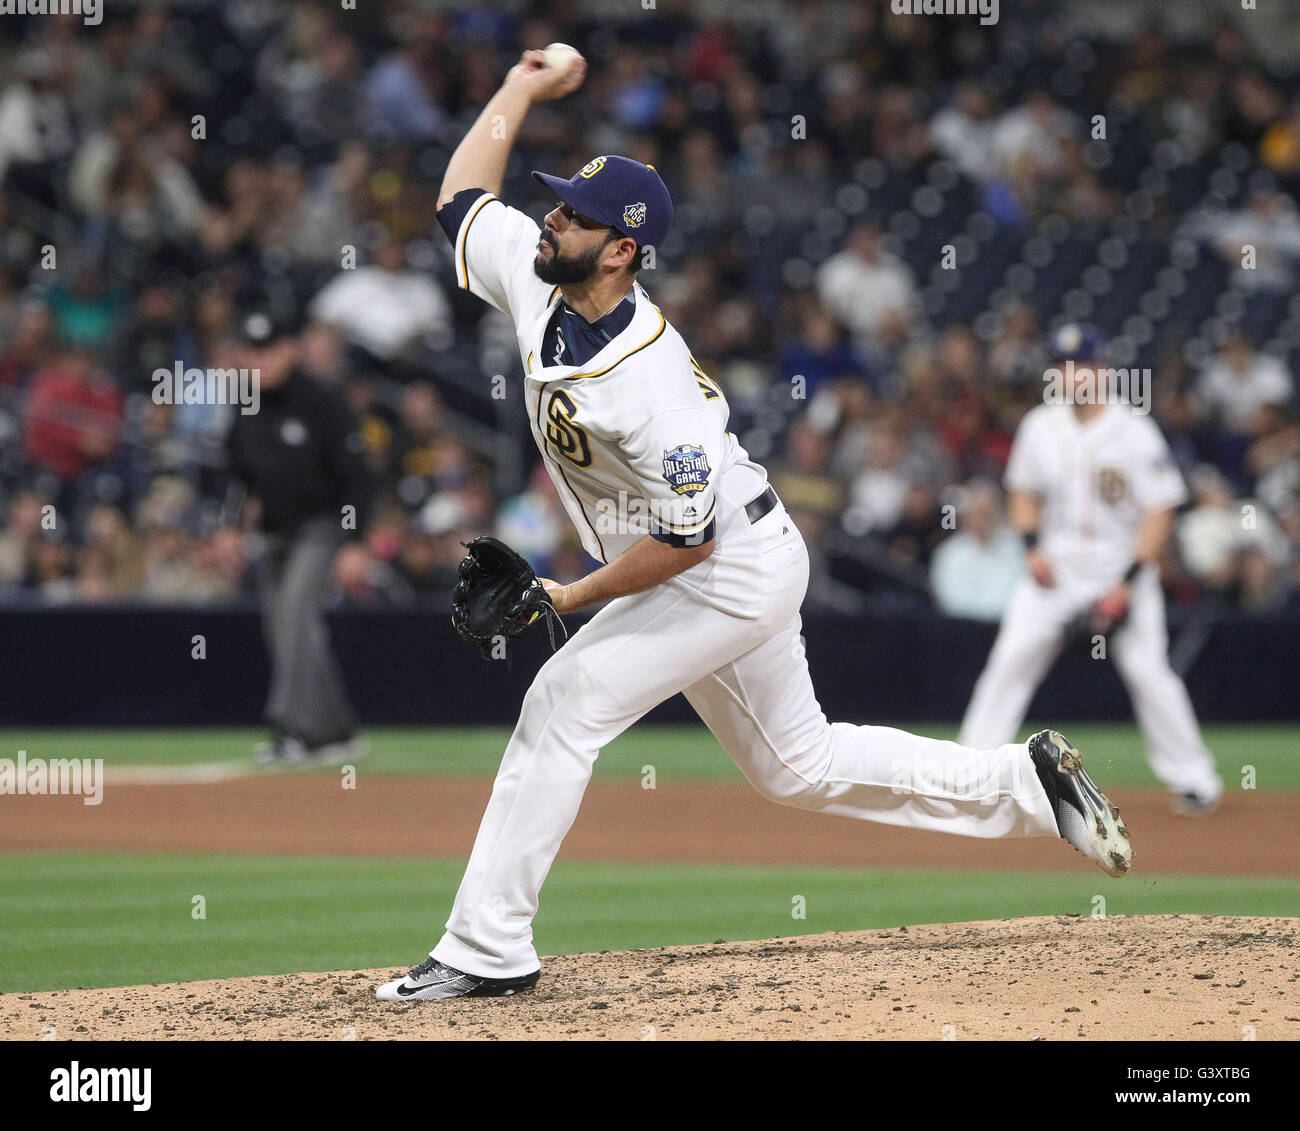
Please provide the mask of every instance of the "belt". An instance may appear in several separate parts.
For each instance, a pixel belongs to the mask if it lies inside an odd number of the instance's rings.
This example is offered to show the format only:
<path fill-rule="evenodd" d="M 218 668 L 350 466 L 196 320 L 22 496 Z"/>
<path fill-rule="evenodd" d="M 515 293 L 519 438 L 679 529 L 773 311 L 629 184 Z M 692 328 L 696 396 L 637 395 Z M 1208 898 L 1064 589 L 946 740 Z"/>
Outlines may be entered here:
<path fill-rule="evenodd" d="M 779 501 L 774 489 L 769 485 L 766 489 L 747 504 L 744 509 L 751 524 L 757 523 L 777 506 Z"/>

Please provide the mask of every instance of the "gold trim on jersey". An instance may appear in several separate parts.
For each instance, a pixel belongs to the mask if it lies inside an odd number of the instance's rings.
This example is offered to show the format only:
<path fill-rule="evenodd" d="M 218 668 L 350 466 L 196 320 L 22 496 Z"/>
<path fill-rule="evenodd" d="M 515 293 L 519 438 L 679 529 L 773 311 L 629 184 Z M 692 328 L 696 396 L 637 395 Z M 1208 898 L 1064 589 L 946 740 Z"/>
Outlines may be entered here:
<path fill-rule="evenodd" d="M 457 282 L 460 289 L 470 290 L 467 259 L 467 250 L 469 231 L 470 227 L 487 203 L 494 201 L 500 202 L 498 197 L 491 193 L 485 193 L 471 208 L 461 225 L 458 235 L 460 242 L 460 254 L 456 259 L 457 275 Z"/>
<path fill-rule="evenodd" d="M 716 509 L 716 500 L 711 505 L 707 514 L 694 525 L 686 527 L 679 527 L 655 517 L 655 521 L 658 526 L 675 534 L 684 535 L 695 533 L 703 529 L 714 516 Z"/>
<path fill-rule="evenodd" d="M 667 324 L 661 312 L 655 307 L 660 319 L 659 327 L 649 339 L 600 370 L 587 373 L 576 373 L 567 376 L 552 378 L 556 380 L 574 380 L 602 376 L 635 354 L 651 345 L 663 334 Z"/>

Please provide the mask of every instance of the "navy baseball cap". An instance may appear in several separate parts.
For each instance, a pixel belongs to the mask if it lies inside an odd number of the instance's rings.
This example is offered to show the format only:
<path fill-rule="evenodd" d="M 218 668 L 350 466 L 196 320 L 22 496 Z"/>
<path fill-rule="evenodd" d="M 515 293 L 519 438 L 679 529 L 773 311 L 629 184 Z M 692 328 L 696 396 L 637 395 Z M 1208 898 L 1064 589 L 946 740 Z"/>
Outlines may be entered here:
<path fill-rule="evenodd" d="M 269 345 L 285 337 L 292 335 L 293 330 L 287 321 L 272 308 L 258 306 L 240 313 L 235 335 L 246 344 L 258 347 Z"/>
<path fill-rule="evenodd" d="M 636 241 L 639 247 L 660 245 L 667 236 L 672 224 L 673 208 L 671 197 L 661 177 L 653 167 L 622 156 L 612 155 L 598 157 L 589 162 L 570 179 L 533 171 L 532 175 L 578 213 Z"/>
<path fill-rule="evenodd" d="M 1101 359 L 1105 353 L 1105 340 L 1100 330 L 1090 323 L 1071 322 L 1061 325 L 1051 336 L 1051 352 L 1054 358 L 1077 361 Z"/>

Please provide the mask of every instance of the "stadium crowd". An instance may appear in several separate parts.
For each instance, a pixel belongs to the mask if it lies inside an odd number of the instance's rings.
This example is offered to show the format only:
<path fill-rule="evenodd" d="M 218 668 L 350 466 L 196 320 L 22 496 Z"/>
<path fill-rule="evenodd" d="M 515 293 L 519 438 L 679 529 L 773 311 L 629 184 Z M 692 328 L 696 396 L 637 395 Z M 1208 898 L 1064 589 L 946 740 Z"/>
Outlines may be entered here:
<path fill-rule="evenodd" d="M 1010 241 L 1031 264 L 1045 233 L 1066 231 L 1156 240 L 1168 262 L 1202 262 L 1210 324 L 1180 324 L 1177 283 L 1140 330 L 1119 317 L 1095 319 L 1154 373 L 1154 408 L 1193 493 L 1163 567 L 1173 603 L 1208 601 L 1254 614 L 1300 605 L 1300 438 L 1289 301 L 1300 256 L 1300 89 L 1266 64 L 1234 23 L 1208 21 L 1190 42 L 1149 23 L 1123 42 L 1082 36 L 1058 0 L 1005 4 L 994 36 L 969 20 L 889 16 L 888 5 L 791 2 L 736 20 L 705 19 L 683 0 L 629 6 L 622 23 L 568 0 L 546 6 L 482 2 L 433 11 L 419 4 L 119 4 L 93 29 L 71 16 L 5 20 L 0 51 L 0 600 L 42 602 L 222 602 L 252 592 L 259 542 L 233 519 L 222 450 L 232 407 L 153 403 L 154 370 L 227 364 L 240 310 L 268 296 L 300 324 L 304 370 L 343 388 L 358 419 L 378 497 L 366 535 L 370 566 L 338 576 L 340 602 L 444 603 L 465 538 L 493 529 L 561 581 L 590 569 L 524 429 L 496 426 L 519 404 L 519 369 L 509 325 L 455 288 L 449 248 L 433 220 L 437 186 L 449 152 L 524 46 L 568 41 L 589 57 L 589 79 L 577 96 L 533 111 L 504 195 L 539 218 L 544 209 L 529 168 L 569 174 L 597 153 L 622 152 L 660 168 L 676 200 L 676 231 L 640 280 L 733 403 L 733 423 L 814 547 L 813 601 L 843 609 L 935 606 L 958 615 L 997 618 L 1021 564 L 1019 541 L 1006 525 L 1000 479 L 1017 422 L 1043 396 L 1044 334 L 1075 307 L 1017 279 L 942 272 L 922 230 L 958 209 L 956 248 Z M 1127 123 L 1109 142 L 1095 139 L 1094 113 Z M 1180 168 L 1197 184 L 1193 206 L 1174 193 Z M 1234 158 L 1232 184 L 1215 183 L 1223 152 Z M 492 397 L 496 374 L 507 376 L 504 406 Z"/>

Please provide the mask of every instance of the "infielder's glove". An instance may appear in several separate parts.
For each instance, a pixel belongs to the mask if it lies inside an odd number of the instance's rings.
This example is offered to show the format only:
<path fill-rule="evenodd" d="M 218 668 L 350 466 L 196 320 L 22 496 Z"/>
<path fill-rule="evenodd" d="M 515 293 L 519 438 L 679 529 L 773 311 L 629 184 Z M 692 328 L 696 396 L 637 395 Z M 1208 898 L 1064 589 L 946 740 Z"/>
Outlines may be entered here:
<path fill-rule="evenodd" d="M 563 625 L 538 577 L 525 559 L 500 540 L 481 535 L 465 545 L 468 552 L 460 564 L 452 599 L 452 625 L 463 639 L 479 648 L 485 659 L 491 659 L 494 646 L 517 635 L 540 617 L 545 618 L 552 647 L 555 643 L 553 623 Z"/>
<path fill-rule="evenodd" d="M 1091 657 L 1097 636 L 1108 636 L 1120 628 L 1127 620 L 1128 608 L 1118 617 L 1107 617 L 1094 602 L 1077 613 L 1067 622 L 1062 631 L 1062 644 L 1063 650 Z"/>

